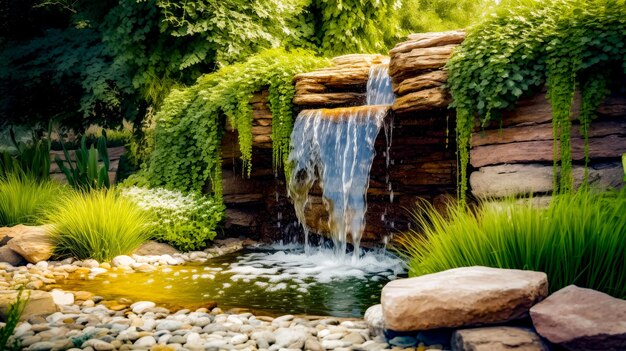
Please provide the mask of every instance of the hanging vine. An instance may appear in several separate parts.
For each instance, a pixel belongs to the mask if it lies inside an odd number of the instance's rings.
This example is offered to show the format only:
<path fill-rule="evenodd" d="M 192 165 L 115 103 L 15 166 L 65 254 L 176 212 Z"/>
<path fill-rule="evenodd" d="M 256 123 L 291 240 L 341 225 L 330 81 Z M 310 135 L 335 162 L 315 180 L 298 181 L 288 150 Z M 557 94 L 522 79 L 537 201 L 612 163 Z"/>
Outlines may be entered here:
<path fill-rule="evenodd" d="M 288 52 L 283 49 L 270 49 L 250 57 L 247 61 L 223 67 L 216 72 L 201 76 L 193 86 L 174 90 L 165 100 L 161 109 L 156 116 L 157 122 L 155 148 L 147 167 L 146 176 L 151 185 L 184 190 L 202 190 L 210 181 L 215 197 L 222 198 L 220 144 L 226 118 L 231 125 L 238 130 L 239 145 L 245 173 L 250 175 L 252 164 L 252 127 L 253 113 L 250 101 L 254 93 L 269 88 L 269 106 L 273 116 L 272 131 L 274 166 L 279 167 L 289 151 L 289 141 L 293 120 L 292 102 L 295 92 L 292 80 L 294 75 L 327 65 L 329 61 L 317 57 L 307 51 L 297 50 Z"/>
<path fill-rule="evenodd" d="M 595 111 L 607 92 L 607 75 L 591 73 L 609 71 L 617 67 L 626 73 L 626 4 L 624 0 L 589 0 L 522 1 L 512 0 L 497 7 L 494 13 L 482 23 L 471 29 L 466 39 L 446 66 L 449 71 L 449 85 L 457 112 L 457 135 L 459 167 L 459 197 L 464 201 L 467 188 L 467 171 L 472 132 L 477 118 L 483 127 L 494 121 L 500 121 L 501 111 L 513 108 L 520 97 L 534 92 L 543 84 L 547 85 L 549 99 L 553 112 L 555 187 L 559 191 L 567 191 L 573 188 L 571 134 L 571 110 L 575 89 L 579 88 L 583 97 L 581 109 L 581 133 L 587 141 L 589 125 Z M 584 158 L 588 161 L 588 140 Z M 560 167 L 560 175 L 555 171 Z"/>

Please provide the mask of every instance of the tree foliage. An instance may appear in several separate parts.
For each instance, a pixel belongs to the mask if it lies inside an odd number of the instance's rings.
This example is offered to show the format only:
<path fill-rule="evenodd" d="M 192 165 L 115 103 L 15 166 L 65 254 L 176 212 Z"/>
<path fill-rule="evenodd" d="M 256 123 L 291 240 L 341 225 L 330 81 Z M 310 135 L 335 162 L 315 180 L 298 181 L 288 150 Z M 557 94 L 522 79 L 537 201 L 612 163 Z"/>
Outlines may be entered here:
<path fill-rule="evenodd" d="M 449 84 L 457 112 L 457 131 L 460 165 L 459 195 L 464 198 L 467 187 L 467 170 L 470 140 L 475 118 L 479 118 L 483 126 L 500 118 L 500 111 L 514 107 L 520 96 L 533 92 L 543 84 L 547 84 L 549 100 L 553 111 L 553 125 L 555 144 L 555 187 L 565 192 L 572 188 L 572 160 L 570 139 L 571 119 L 571 108 L 575 89 L 579 88 L 583 96 L 581 110 L 581 131 L 586 141 L 586 150 L 588 156 L 587 135 L 588 127 L 609 86 L 609 78 L 624 72 L 626 68 L 626 5 L 624 0 L 557 0 L 547 3 L 537 0 L 511 0 L 503 3 L 491 17 L 471 30 L 464 42 L 448 64 L 449 74 Z M 556 169 L 560 158 L 561 176 L 558 180 Z"/>

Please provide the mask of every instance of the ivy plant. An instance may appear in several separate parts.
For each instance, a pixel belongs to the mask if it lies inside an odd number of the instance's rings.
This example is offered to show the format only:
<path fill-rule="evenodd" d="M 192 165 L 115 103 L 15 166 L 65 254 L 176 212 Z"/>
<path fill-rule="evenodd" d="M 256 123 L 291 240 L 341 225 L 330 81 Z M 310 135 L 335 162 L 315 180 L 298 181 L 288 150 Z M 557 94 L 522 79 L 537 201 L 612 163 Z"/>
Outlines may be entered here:
<path fill-rule="evenodd" d="M 575 90 L 580 88 L 582 96 L 581 120 L 581 132 L 585 139 L 585 158 L 588 162 L 588 134 L 589 124 L 606 93 L 610 77 L 626 70 L 626 5 L 624 0 L 556 0 L 548 2 L 536 0 L 510 0 L 502 3 L 490 17 L 470 30 L 466 39 L 446 66 L 449 71 L 449 84 L 457 114 L 457 137 L 459 157 L 459 195 L 464 200 L 467 189 L 467 172 L 471 135 L 477 118 L 484 127 L 492 121 L 500 120 L 502 111 L 513 108 L 520 97 L 532 93 L 545 84 L 548 89 L 548 98 L 553 112 L 555 187 L 557 191 L 565 192 L 573 188 L 571 144 L 571 109 Z M 560 159 L 560 179 L 556 171 Z"/>
<path fill-rule="evenodd" d="M 156 117 L 155 148 L 146 168 L 146 177 L 151 185 L 186 191 L 201 191 L 209 181 L 217 198 L 221 197 L 221 167 L 220 144 L 226 118 L 238 131 L 239 144 L 245 171 L 249 176 L 251 170 L 252 144 L 252 125 L 253 113 L 250 101 L 254 93 L 266 87 L 269 91 L 269 107 L 273 115 L 272 132 L 275 167 L 282 165 L 289 151 L 290 135 L 293 125 L 293 100 L 295 89 L 292 79 L 295 74 L 321 67 L 328 64 L 327 60 L 316 57 L 309 51 L 297 50 L 289 52 L 282 49 L 271 49 L 252 56 L 245 62 L 226 66 L 215 72 L 201 76 L 193 86 L 186 88 L 174 89 L 164 102 Z"/>

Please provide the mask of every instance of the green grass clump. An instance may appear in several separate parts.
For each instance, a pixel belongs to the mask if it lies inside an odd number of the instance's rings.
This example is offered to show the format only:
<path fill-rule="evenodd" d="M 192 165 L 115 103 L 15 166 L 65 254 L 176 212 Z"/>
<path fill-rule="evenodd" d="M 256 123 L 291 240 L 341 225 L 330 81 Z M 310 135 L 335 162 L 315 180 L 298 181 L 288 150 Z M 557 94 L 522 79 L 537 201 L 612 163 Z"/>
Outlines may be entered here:
<path fill-rule="evenodd" d="M 150 215 L 131 201 L 110 190 L 100 190 L 87 193 L 79 192 L 74 193 L 61 201 L 59 205 L 48 212 L 47 221 L 53 225 L 52 240 L 56 246 L 55 254 L 61 257 L 72 257 L 80 259 L 92 258 L 101 262 L 109 260 L 118 255 L 129 254 L 150 238 Z"/>
<path fill-rule="evenodd" d="M 58 184 L 48 181 L 39 181 L 25 175 L 20 176 L 9 173 L 5 179 L 0 178 L 0 226 L 13 226 L 19 224 L 35 225 L 41 223 L 43 212 L 57 201 L 62 195 L 64 187 Z"/>
<path fill-rule="evenodd" d="M 479 265 L 493 267 L 541 271 L 547 273 L 550 290 L 554 291 L 571 284 L 599 290 L 619 298 L 626 298 L 626 190 L 601 194 L 582 190 L 577 193 L 555 196 L 548 208 L 540 208 L 527 201 L 508 200 L 503 203 L 483 203 L 473 211 L 464 206 L 451 206 L 445 215 L 440 214 L 429 204 L 421 205 L 414 214 L 414 220 L 419 229 L 410 231 L 398 241 L 401 250 L 408 260 L 409 274 L 413 277 L 459 267 Z"/>

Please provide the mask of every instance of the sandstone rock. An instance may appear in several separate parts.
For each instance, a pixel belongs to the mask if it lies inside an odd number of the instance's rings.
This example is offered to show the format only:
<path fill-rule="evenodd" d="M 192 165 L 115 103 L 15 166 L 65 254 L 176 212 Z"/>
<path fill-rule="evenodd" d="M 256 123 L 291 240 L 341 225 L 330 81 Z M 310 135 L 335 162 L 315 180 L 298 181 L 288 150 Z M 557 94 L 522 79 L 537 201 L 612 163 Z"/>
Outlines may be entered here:
<path fill-rule="evenodd" d="M 65 292 L 60 290 L 53 290 L 52 292 L 51 290 L 51 295 L 55 304 L 62 306 L 66 306 L 71 305 L 74 303 L 74 294 Z"/>
<path fill-rule="evenodd" d="M 372 306 L 367 309 L 364 315 L 364 319 L 367 324 L 369 330 L 372 335 L 375 336 L 383 335 L 384 331 L 384 321 L 382 308 L 382 304 L 377 304 Z"/>
<path fill-rule="evenodd" d="M 396 95 L 401 96 L 410 93 L 431 88 L 438 87 L 444 85 L 447 81 L 448 76 L 446 71 L 440 70 L 436 70 L 430 72 L 406 79 L 402 81 L 398 84 L 393 86 L 393 90 Z"/>
<path fill-rule="evenodd" d="M 10 264 L 15 267 L 15 266 L 19 266 L 24 265 L 28 262 L 20 255 L 18 254 L 17 253 L 6 246 L 2 246 L 4 247 L 0 247 L 0 262 L 5 262 Z"/>
<path fill-rule="evenodd" d="M 366 93 L 346 92 L 338 92 L 337 93 L 311 94 L 295 95 L 293 102 L 294 104 L 302 106 L 318 106 L 327 107 L 345 105 L 364 105 L 366 100 Z"/>
<path fill-rule="evenodd" d="M 452 337 L 452 351 L 506 351 L 510 350 L 531 351 L 546 351 L 550 350 L 549 346 L 544 343 L 539 336 L 530 329 L 514 327 L 500 326 L 496 327 L 489 327 L 459 330 L 454 333 Z"/>
<path fill-rule="evenodd" d="M 490 145 L 474 147 L 470 152 L 470 163 L 473 167 L 477 168 L 489 165 L 509 163 L 546 162 L 553 162 L 553 144 L 552 140 L 542 140 L 540 141 L 531 141 L 503 144 Z M 589 138 L 589 155 L 591 159 L 598 158 L 619 158 L 622 154 L 626 153 L 626 136 L 616 135 L 612 135 L 604 137 Z M 572 137 L 571 141 L 572 147 L 572 159 L 578 161 L 584 160 L 584 142 L 582 138 L 578 138 Z"/>
<path fill-rule="evenodd" d="M 27 226 L 20 225 L 13 227 L 14 231 L 11 235 L 14 237 L 8 242 L 7 247 L 19 254 L 30 263 L 35 263 L 47 260 L 52 256 L 54 248 L 50 240 L 50 226 Z"/>
<path fill-rule="evenodd" d="M 398 53 L 392 56 L 389 67 L 389 72 L 393 80 L 398 81 L 408 76 L 415 76 L 417 71 L 432 70 L 444 67 L 448 61 L 457 45 L 447 45 L 443 46 L 422 48 L 415 48 L 409 51 Z"/>
<path fill-rule="evenodd" d="M 397 331 L 413 331 L 497 323 L 501 323 L 526 316 L 529 308 L 547 296 L 548 289 L 547 276 L 540 272 L 490 268 L 477 266 L 459 268 L 413 278 L 395 280 L 389 283 L 383 288 L 381 298 L 385 328 Z"/>
<path fill-rule="evenodd" d="M 531 308 L 530 314 L 535 327 L 538 333 L 553 343 L 561 345 L 570 350 L 626 350 L 626 301 L 612 297 L 600 292 L 571 285 L 554 293 L 544 301 Z"/>
<path fill-rule="evenodd" d="M 426 111 L 446 108 L 451 101 L 449 94 L 445 88 L 441 87 L 437 87 L 411 93 L 397 98 L 392 106 L 392 109 L 395 113 L 400 114 L 409 112 Z"/>
<path fill-rule="evenodd" d="M 51 314 L 57 312 L 57 307 L 50 293 L 38 290 L 26 290 L 21 297 L 28 298 L 24 311 L 20 319 L 21 321 L 25 321 L 35 316 Z M 0 292 L 0 320 L 5 320 L 10 304 L 13 304 L 17 300 L 18 292 L 13 290 L 7 291 L 5 290 Z"/>
<path fill-rule="evenodd" d="M 470 186 L 473 195 L 480 198 L 504 197 L 522 194 L 531 194 L 548 193 L 553 191 L 553 167 L 539 164 L 513 164 L 509 165 L 502 165 L 481 167 L 478 171 L 474 172 L 470 175 Z M 588 182 L 593 188 L 605 190 L 612 188 L 617 188 L 623 185 L 623 170 L 620 162 L 593 165 L 588 168 Z M 575 188 L 580 186 L 584 177 L 584 166 L 573 166 Z"/>
<path fill-rule="evenodd" d="M 156 241 L 148 241 L 140 246 L 134 253 L 134 254 L 142 256 L 165 255 L 172 255 L 180 252 L 168 244 L 154 242 Z"/>
<path fill-rule="evenodd" d="M 441 46 L 455 44 L 459 44 L 463 42 L 465 38 L 465 31 L 448 31 L 446 32 L 434 32 L 410 34 L 407 41 L 400 43 L 393 48 L 389 53 L 392 58 L 399 53 L 405 53 L 417 48 L 424 48 Z"/>

